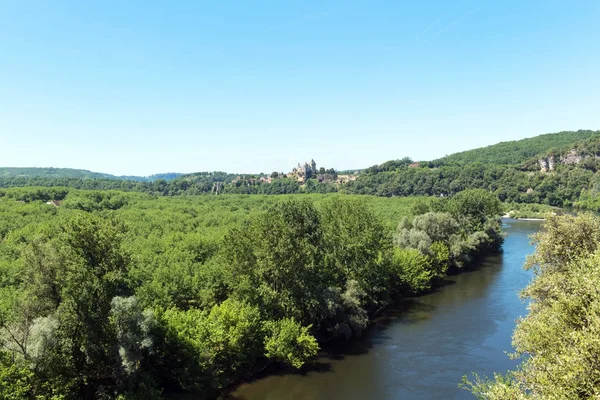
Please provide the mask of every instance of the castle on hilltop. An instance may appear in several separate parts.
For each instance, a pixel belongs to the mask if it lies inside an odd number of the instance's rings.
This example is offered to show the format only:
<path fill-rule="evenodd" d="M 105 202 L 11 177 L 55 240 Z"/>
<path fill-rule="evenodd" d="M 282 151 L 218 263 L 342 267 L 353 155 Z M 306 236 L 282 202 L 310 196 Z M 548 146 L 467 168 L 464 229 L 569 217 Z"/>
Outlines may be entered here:
<path fill-rule="evenodd" d="M 293 179 L 294 178 L 300 183 L 305 184 L 309 179 L 314 178 L 316 182 L 327 184 L 330 183 L 342 184 L 356 180 L 358 176 L 358 172 L 348 174 L 340 175 L 332 168 L 326 170 L 322 166 L 319 170 L 315 161 L 311 159 L 310 163 L 306 162 L 302 164 L 300 163 L 289 173 L 286 176 Z"/>
<path fill-rule="evenodd" d="M 306 180 L 318 173 L 316 163 L 313 158 L 310 163 L 306 162 L 304 164 L 298 163 L 297 167 L 293 169 L 290 175 L 295 176 L 299 182 L 306 182 Z"/>

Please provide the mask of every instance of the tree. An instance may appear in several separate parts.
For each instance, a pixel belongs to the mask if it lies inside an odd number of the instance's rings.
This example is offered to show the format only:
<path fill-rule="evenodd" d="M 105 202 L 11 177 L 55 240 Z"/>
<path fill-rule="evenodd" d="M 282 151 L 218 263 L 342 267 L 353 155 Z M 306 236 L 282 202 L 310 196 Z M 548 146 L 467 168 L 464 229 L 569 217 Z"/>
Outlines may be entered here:
<path fill-rule="evenodd" d="M 151 351 L 153 347 L 153 333 L 156 323 L 153 311 L 149 309 L 143 310 L 137 299 L 133 296 L 127 297 L 121 297 L 117 296 L 112 299 L 109 320 L 115 332 L 118 345 L 118 352 L 121 359 L 121 364 L 126 374 L 131 375 L 139 371 L 141 362 L 145 355 Z"/>
<path fill-rule="evenodd" d="M 563 270 L 570 262 L 594 252 L 598 248 L 600 241 L 600 219 L 590 213 L 583 213 L 577 216 L 567 215 L 548 218 L 544 226 L 544 230 L 534 235 L 534 241 L 537 245 L 536 252 L 527 260 L 526 268 L 538 268 L 544 270 Z"/>
<path fill-rule="evenodd" d="M 408 294 L 419 293 L 430 289 L 433 277 L 430 260 L 418 250 L 410 248 L 395 248 L 392 261 L 392 277 L 395 291 Z"/>
<path fill-rule="evenodd" d="M 69 377 L 78 388 L 81 396 L 85 398 L 92 398 L 97 391 L 107 386 L 116 387 L 114 367 L 118 365 L 117 338 L 109 320 L 111 309 L 111 301 L 114 297 L 131 294 L 126 282 L 126 274 L 130 256 L 122 250 L 121 243 L 125 227 L 113 220 L 90 215 L 78 215 L 63 228 L 61 239 L 65 263 L 64 270 L 61 274 L 61 301 L 54 314 L 58 321 L 58 329 L 56 333 L 56 344 L 49 355 L 45 367 L 50 376 L 58 374 L 57 378 Z"/>
<path fill-rule="evenodd" d="M 388 290 L 386 275 L 388 271 L 391 244 L 380 221 L 367 207 L 363 201 L 335 196 L 323 203 L 321 208 L 324 236 L 324 245 L 327 269 L 334 273 L 339 286 L 344 287 L 349 280 L 355 280 L 362 291 L 366 292 L 364 307 L 381 306 L 386 300 Z"/>
<path fill-rule="evenodd" d="M 167 310 L 161 317 L 161 323 L 165 329 L 168 342 L 173 343 L 171 350 L 178 352 L 177 363 L 173 363 L 169 368 L 176 368 L 177 379 L 189 388 L 193 388 L 206 393 L 214 393 L 240 374 L 249 370 L 256 360 L 263 353 L 262 332 L 260 311 L 252 305 L 232 299 L 228 299 L 220 305 L 216 305 L 208 312 L 197 309 L 191 309 L 184 311 L 173 309 Z M 191 367 L 186 366 L 186 358 L 191 358 Z"/>
<path fill-rule="evenodd" d="M 221 255 L 229 269 L 230 283 L 233 297 L 239 300 L 247 301 L 263 310 L 265 319 L 276 319 L 291 317 L 307 325 L 318 319 L 319 299 L 330 278 L 323 271 L 322 231 L 318 212 L 309 201 L 285 201 L 274 205 L 264 213 L 257 216 L 244 228 L 231 230 L 225 237 Z"/>
<path fill-rule="evenodd" d="M 8 400 L 18 400 L 31 398 L 34 392 L 33 388 L 34 372 L 24 365 L 17 365 L 9 354 L 3 351 L 0 351 L 0 398 Z"/>
<path fill-rule="evenodd" d="M 502 207 L 496 196 L 483 189 L 472 189 L 463 191 L 452 197 L 448 203 L 447 208 L 451 215 L 458 220 L 465 218 L 471 232 L 482 229 L 484 224 L 488 218 L 493 217 L 497 218 L 501 215 Z"/>
<path fill-rule="evenodd" d="M 296 368 L 302 367 L 307 360 L 317 354 L 319 347 L 316 340 L 309 332 L 310 326 L 304 328 L 293 319 L 287 318 L 277 321 L 268 321 L 265 325 L 266 334 L 265 341 L 265 355 L 269 358 L 288 364 Z"/>

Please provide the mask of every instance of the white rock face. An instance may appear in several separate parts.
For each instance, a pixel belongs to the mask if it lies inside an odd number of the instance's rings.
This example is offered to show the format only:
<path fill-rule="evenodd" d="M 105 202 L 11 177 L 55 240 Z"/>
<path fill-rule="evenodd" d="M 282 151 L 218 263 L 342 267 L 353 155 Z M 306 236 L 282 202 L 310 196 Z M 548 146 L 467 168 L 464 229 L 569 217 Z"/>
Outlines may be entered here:
<path fill-rule="evenodd" d="M 580 156 L 574 148 L 573 150 L 571 150 L 569 154 L 561 159 L 561 163 L 566 164 L 577 164 L 581 162 L 583 158 L 581 155 Z"/>

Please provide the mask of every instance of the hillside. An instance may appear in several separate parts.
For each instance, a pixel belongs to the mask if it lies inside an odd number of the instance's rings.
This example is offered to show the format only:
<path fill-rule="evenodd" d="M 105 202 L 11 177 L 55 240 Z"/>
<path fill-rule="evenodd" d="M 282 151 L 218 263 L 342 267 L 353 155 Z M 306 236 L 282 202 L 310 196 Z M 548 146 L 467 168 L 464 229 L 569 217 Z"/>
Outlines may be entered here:
<path fill-rule="evenodd" d="M 574 147 L 580 142 L 584 141 L 591 138 L 600 138 L 600 131 L 582 130 L 576 131 L 567 131 L 556 133 L 545 134 L 516 141 L 501 142 L 490 146 L 456 153 L 437 160 L 432 161 L 433 166 L 452 165 L 462 165 L 479 162 L 489 164 L 518 166 L 532 158 L 545 155 L 551 151 L 559 151 L 565 148 Z"/>
<path fill-rule="evenodd" d="M 93 172 L 88 170 L 65 168 L 30 168 L 8 167 L 0 167 L 0 178 L 58 178 L 81 179 L 117 179 L 117 177 L 109 174 Z"/>
<path fill-rule="evenodd" d="M 359 173 L 346 176 L 333 169 L 314 171 L 300 179 L 301 170 L 285 174 L 234 174 L 223 172 L 202 172 L 190 174 L 161 174 L 148 177 L 121 177 L 82 170 L 49 168 L 0 168 L 0 188 L 29 186 L 62 187 L 90 190 L 118 190 L 142 192 L 165 196 L 215 194 L 264 194 L 325 193 L 336 192 L 389 197 L 402 196 L 426 196 L 449 197 L 467 189 L 484 189 L 495 194 L 501 201 L 519 203 L 535 203 L 561 207 L 572 205 L 600 210 L 600 168 L 600 131 L 581 130 L 547 134 L 516 141 L 499 143 L 495 145 L 454 154 L 432 162 L 414 162 L 409 158 L 389 161 L 364 169 Z"/>
<path fill-rule="evenodd" d="M 88 170 L 67 168 L 57 168 L 11 167 L 0 167 L 0 179 L 13 179 L 17 178 L 26 179 L 30 178 L 53 179 L 102 179 L 125 180 L 143 182 L 151 182 L 159 179 L 170 180 L 177 178 L 182 173 L 167 173 L 155 174 L 147 177 L 137 176 L 117 176 L 105 173 L 93 172 Z"/>
<path fill-rule="evenodd" d="M 576 131 L 543 135 L 518 141 L 508 142 L 455 154 L 432 162 L 410 163 L 409 159 L 390 161 L 366 169 L 356 181 L 350 182 L 341 189 L 346 193 L 385 196 L 401 196 L 428 195 L 444 197 L 451 196 L 463 190 L 479 188 L 495 193 L 500 200 L 519 203 L 540 203 L 555 206 L 576 205 L 591 208 L 600 208 L 600 174 L 600 131 Z"/>

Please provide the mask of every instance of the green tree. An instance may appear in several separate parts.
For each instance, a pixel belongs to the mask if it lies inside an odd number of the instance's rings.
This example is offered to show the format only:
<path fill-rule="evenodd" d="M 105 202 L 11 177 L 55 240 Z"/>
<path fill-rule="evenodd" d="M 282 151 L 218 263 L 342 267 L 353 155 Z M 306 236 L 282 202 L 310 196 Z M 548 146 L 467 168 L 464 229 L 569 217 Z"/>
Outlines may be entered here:
<path fill-rule="evenodd" d="M 317 354 L 319 347 L 316 340 L 309 332 L 310 326 L 304 328 L 292 318 L 286 318 L 278 321 L 270 321 L 265 324 L 265 329 L 267 333 L 265 339 L 265 355 L 269 358 L 288 364 L 296 368 L 302 367 L 306 361 Z"/>
<path fill-rule="evenodd" d="M 322 232 L 318 212 L 309 201 L 285 201 L 274 205 L 264 213 L 257 216 L 244 228 L 231 230 L 225 238 L 222 255 L 229 269 L 230 283 L 233 297 L 258 306 L 263 310 L 265 319 L 276 319 L 290 317 L 307 324 L 318 319 L 319 299 L 330 278 L 323 271 Z"/>
<path fill-rule="evenodd" d="M 198 309 L 191 309 L 184 311 L 173 309 L 167 310 L 161 317 L 161 322 L 165 327 L 168 340 L 178 344 L 170 349 L 181 352 L 178 358 L 181 365 L 174 364 L 169 367 L 177 369 L 177 379 L 182 380 L 187 387 L 213 394 L 240 374 L 248 371 L 255 361 L 263 352 L 261 316 L 259 310 L 255 307 L 245 303 L 230 299 L 219 305 L 214 306 L 209 313 Z M 183 356 L 190 357 L 193 364 L 187 368 L 182 360 Z M 181 373 L 187 369 L 187 374 Z"/>
<path fill-rule="evenodd" d="M 19 400 L 32 398 L 34 392 L 33 388 L 34 372 L 25 365 L 17 365 L 9 354 L 3 351 L 0 351 L 0 398 L 8 400 Z"/>
<path fill-rule="evenodd" d="M 414 294 L 429 290 L 431 286 L 434 276 L 429 258 L 416 249 L 406 248 L 395 248 L 392 261 L 392 277 L 395 287 L 395 291 L 402 293 Z"/>
<path fill-rule="evenodd" d="M 483 189 L 473 189 L 471 190 L 466 190 L 452 197 L 448 203 L 447 208 L 451 215 L 458 220 L 465 219 L 467 225 L 471 232 L 481 230 L 488 218 L 498 218 L 502 212 L 502 205 L 495 195 Z"/>
<path fill-rule="evenodd" d="M 126 283 L 126 278 L 129 256 L 122 248 L 122 240 L 124 233 L 124 227 L 113 220 L 90 215 L 78 215 L 64 227 L 60 239 L 63 247 L 59 251 L 63 252 L 65 262 L 64 269 L 60 274 L 60 302 L 54 314 L 59 323 L 56 333 L 56 344 L 49 353 L 44 367 L 48 376 L 62 380 L 67 377 L 71 379 L 81 397 L 88 398 L 96 397 L 97 393 L 119 385 L 115 381 L 115 368 L 118 364 L 117 339 L 113 328 L 109 322 L 111 307 L 111 301 L 114 297 L 126 295 L 130 293 Z"/>
<path fill-rule="evenodd" d="M 364 307 L 375 306 L 380 306 L 387 300 L 388 286 L 387 277 L 391 247 L 391 243 L 380 221 L 363 201 L 334 196 L 321 204 L 321 211 L 324 235 L 324 245 L 327 268 L 335 274 L 337 284 L 343 287 L 350 279 L 358 282 L 360 290 L 366 293 Z"/>

